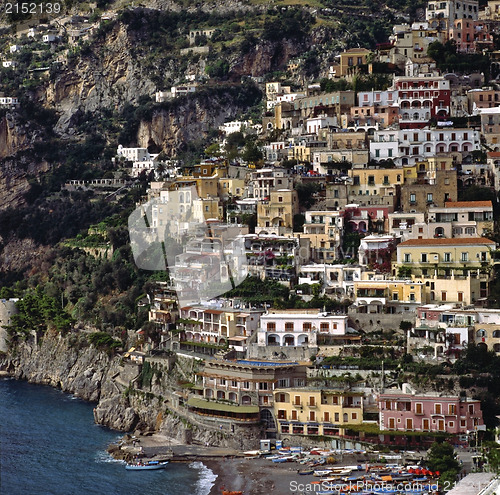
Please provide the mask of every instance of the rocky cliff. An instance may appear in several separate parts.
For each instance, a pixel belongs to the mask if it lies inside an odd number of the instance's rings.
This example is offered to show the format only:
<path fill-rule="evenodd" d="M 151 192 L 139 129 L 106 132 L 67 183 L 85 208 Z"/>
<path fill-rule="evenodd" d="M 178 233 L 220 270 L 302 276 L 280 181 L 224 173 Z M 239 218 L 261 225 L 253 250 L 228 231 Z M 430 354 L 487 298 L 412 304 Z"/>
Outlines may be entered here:
<path fill-rule="evenodd" d="M 85 334 L 72 334 L 64 337 L 54 334 L 47 334 L 40 343 L 21 343 L 6 355 L 0 354 L 0 371 L 6 371 L 17 379 L 23 379 L 33 383 L 54 386 L 85 400 L 96 402 L 94 417 L 96 423 L 121 431 L 155 431 L 182 441 L 190 440 L 197 442 L 236 448 L 253 447 L 258 437 L 258 425 L 256 431 L 246 428 L 233 432 L 220 430 L 217 422 L 208 426 L 200 421 L 178 402 L 184 393 L 178 386 L 179 377 L 184 379 L 194 372 L 194 361 L 178 362 L 175 358 L 157 359 L 152 364 L 148 364 L 146 373 L 136 364 L 117 356 L 111 357 L 105 352 L 87 344 Z"/>

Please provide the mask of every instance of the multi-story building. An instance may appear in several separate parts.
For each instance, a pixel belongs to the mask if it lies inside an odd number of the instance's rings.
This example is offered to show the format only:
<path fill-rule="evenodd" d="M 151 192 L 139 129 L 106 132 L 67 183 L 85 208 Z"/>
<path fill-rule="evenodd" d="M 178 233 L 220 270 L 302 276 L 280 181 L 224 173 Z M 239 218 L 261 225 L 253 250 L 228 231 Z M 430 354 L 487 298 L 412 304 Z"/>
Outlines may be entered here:
<path fill-rule="evenodd" d="M 377 205 L 395 208 L 397 205 L 400 188 L 403 183 L 403 177 L 402 170 L 397 168 L 389 169 L 368 168 L 366 169 L 352 169 L 348 171 L 348 175 L 352 178 L 352 182 L 349 186 L 349 202 L 358 204 L 363 206 L 372 205 Z"/>
<path fill-rule="evenodd" d="M 308 262 L 310 253 L 309 241 L 305 238 L 270 235 L 263 235 L 249 234 L 244 236 L 246 260 L 246 268 L 249 274 L 264 279 L 269 279 L 278 280 L 284 284 L 289 284 L 295 280 L 298 267 L 302 264 Z"/>
<path fill-rule="evenodd" d="M 353 425 L 360 425 L 363 421 L 363 392 L 329 389 L 305 388 L 279 388 L 274 391 L 274 414 L 278 423 L 278 432 L 282 435 L 312 435 L 339 436 L 344 435 L 346 429 Z"/>
<path fill-rule="evenodd" d="M 306 367 L 296 363 L 284 362 L 248 361 L 244 360 L 236 361 L 214 361 L 205 361 L 205 367 L 197 376 L 197 381 L 203 392 L 203 398 L 193 397 L 188 401 L 188 407 L 197 414 L 223 418 L 232 421 L 263 422 L 267 435 L 276 436 L 277 426 L 274 414 L 274 392 L 277 388 L 285 390 L 291 387 L 303 387 L 306 383 Z"/>
<path fill-rule="evenodd" d="M 417 307 L 421 305 L 425 299 L 425 290 L 424 283 L 420 281 L 404 280 L 363 280 L 354 282 L 354 300 L 353 307 L 356 313 L 383 314 L 414 313 Z"/>
<path fill-rule="evenodd" d="M 413 129 L 425 127 L 431 118 L 440 119 L 446 119 L 450 112 L 450 81 L 442 77 L 419 77 L 396 77 L 394 81 L 394 86 L 398 93 L 398 97 L 397 104 L 400 108 L 399 123 L 401 129 Z"/>
<path fill-rule="evenodd" d="M 325 114 L 332 117 L 337 117 L 339 123 L 340 121 L 341 115 L 349 112 L 351 107 L 355 104 L 355 92 L 350 90 L 322 94 L 320 95 L 312 95 L 301 98 L 296 98 L 293 103 L 296 111 L 299 111 L 302 118 L 308 118 L 320 114 Z"/>
<path fill-rule="evenodd" d="M 377 160 L 392 159 L 399 166 L 410 165 L 441 154 L 454 155 L 458 157 L 465 156 L 476 150 L 480 150 L 480 138 L 479 131 L 466 128 L 456 128 L 444 127 L 442 128 L 402 129 L 398 130 L 380 130 L 374 132 L 373 141 L 370 142 L 370 155 L 372 159 Z"/>
<path fill-rule="evenodd" d="M 322 286 L 326 292 L 333 294 L 340 298 L 352 298 L 354 294 L 353 290 L 355 281 L 361 280 L 362 276 L 362 269 L 360 266 L 345 264 L 324 264 L 316 263 L 314 264 L 301 266 L 298 280 L 298 284 L 310 284 L 308 285 L 318 284 Z"/>
<path fill-rule="evenodd" d="M 389 234 L 399 238 L 403 241 L 413 238 L 423 236 L 420 238 L 427 237 L 422 234 L 418 234 L 418 229 L 415 225 L 425 224 L 425 214 L 422 212 L 415 212 L 411 213 L 403 212 L 394 212 L 388 214 L 389 224 Z"/>
<path fill-rule="evenodd" d="M 249 193 L 249 197 L 262 199 L 269 198 L 271 191 L 278 189 L 289 189 L 293 187 L 293 179 L 288 170 L 276 168 L 264 168 L 251 173 L 248 185 Z"/>
<path fill-rule="evenodd" d="M 267 313 L 262 315 L 258 332 L 258 346 L 289 346 L 296 347 L 300 346 L 311 347 L 317 347 L 320 343 L 331 342 L 344 342 L 349 341 L 350 337 L 347 333 L 347 316 L 325 313 L 314 310 L 296 309 L 298 310 L 271 310 Z M 354 340 L 360 340 L 357 335 Z"/>
<path fill-rule="evenodd" d="M 349 231 L 362 233 L 369 232 L 375 232 L 379 234 L 388 233 L 389 224 L 388 223 L 388 214 L 393 211 L 393 206 L 382 206 L 378 205 L 370 206 L 363 206 L 354 203 L 350 203 L 344 207 L 344 223 Z"/>
<path fill-rule="evenodd" d="M 223 345 L 227 344 L 229 340 L 235 337 L 243 337 L 248 338 L 256 331 L 259 325 L 259 318 L 263 311 L 249 308 L 239 309 L 228 307 L 209 306 L 198 304 L 180 308 L 178 324 L 182 331 L 181 341 L 195 342 L 219 345 Z"/>
<path fill-rule="evenodd" d="M 458 19 L 466 19 L 477 20 L 479 12 L 478 1 L 476 0 L 467 0 L 456 2 L 453 0 L 429 0 L 426 10 L 426 19 L 431 27 L 436 28 L 449 29 L 454 21 Z"/>
<path fill-rule="evenodd" d="M 485 139 L 487 145 L 490 147 L 491 151 L 500 151 L 500 107 L 495 107 L 493 108 L 484 108 L 480 109 L 481 121 L 481 132 Z"/>
<path fill-rule="evenodd" d="M 446 396 L 434 394 L 406 394 L 399 392 L 381 392 L 378 398 L 379 408 L 379 428 L 384 431 L 427 432 L 449 434 L 454 436 L 465 435 L 484 424 L 481 408 L 480 401 L 460 396 Z"/>
<path fill-rule="evenodd" d="M 311 261 L 320 263 L 331 261 L 338 259 L 339 255 L 338 251 L 341 244 L 344 218 L 339 211 L 308 211 L 305 213 L 304 234 L 300 237 L 308 238 L 310 242 L 311 254 Z"/>
<path fill-rule="evenodd" d="M 457 170 L 436 170 L 433 174 L 436 178 L 430 178 L 426 175 L 405 181 L 401 188 L 401 209 L 405 212 L 427 212 L 429 208 L 433 206 L 444 207 L 445 203 L 449 201 L 456 201 L 458 193 L 457 186 Z M 423 235 L 424 230 L 419 228 L 416 236 Z"/>
<path fill-rule="evenodd" d="M 397 247 L 397 260 L 393 265 L 393 275 L 404 271 L 406 276 L 411 276 L 413 280 L 423 280 L 426 286 L 427 302 L 433 303 L 440 302 L 453 302 L 463 305 L 467 305 L 486 300 L 488 293 L 488 289 L 491 278 L 491 268 L 493 263 L 491 252 L 496 246 L 495 242 L 483 237 L 477 238 L 451 238 L 411 239 L 400 243 Z"/>
<path fill-rule="evenodd" d="M 433 237 L 437 238 L 446 237 L 477 237 L 493 231 L 493 206 L 491 201 L 480 201 L 456 202 L 448 201 L 444 203 L 444 207 L 429 207 L 428 212 L 428 223 L 429 230 L 425 233 L 424 237 Z"/>
<path fill-rule="evenodd" d="M 357 73 L 362 66 L 367 64 L 367 58 L 371 51 L 364 48 L 353 48 L 340 53 L 340 77 L 344 77 L 348 75 L 353 75 Z"/>
<path fill-rule="evenodd" d="M 474 115 L 478 114 L 480 109 L 487 108 L 491 108 L 496 107 L 500 105 L 500 92 L 492 87 L 487 87 L 489 88 L 472 89 L 467 92 L 468 102 L 468 109 L 469 113 Z"/>
<path fill-rule="evenodd" d="M 275 191 L 271 191 L 268 199 L 264 199 L 258 203 L 257 210 L 257 222 L 256 233 L 260 233 L 280 235 L 289 234 L 293 233 L 293 225 L 294 217 L 299 211 L 299 204 L 296 190 L 284 189 L 279 189 Z"/>

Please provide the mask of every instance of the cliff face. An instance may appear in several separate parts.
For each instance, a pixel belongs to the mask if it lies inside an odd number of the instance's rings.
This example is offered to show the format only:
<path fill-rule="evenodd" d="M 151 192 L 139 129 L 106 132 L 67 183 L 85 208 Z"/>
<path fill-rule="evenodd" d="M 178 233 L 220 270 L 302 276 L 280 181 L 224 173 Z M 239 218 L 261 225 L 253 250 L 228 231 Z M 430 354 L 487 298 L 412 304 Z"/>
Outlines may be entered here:
<path fill-rule="evenodd" d="M 77 63 L 69 68 L 47 86 L 45 94 L 39 96 L 44 100 L 44 104 L 54 108 L 59 112 L 59 120 L 54 130 L 62 136 L 71 135 L 75 132 L 71 127 L 71 117 L 76 111 L 91 112 L 104 108 L 115 108 L 119 109 L 126 103 L 134 104 L 141 95 L 154 95 L 156 89 L 154 84 L 141 69 L 140 62 L 131 52 L 135 41 L 124 25 L 117 23 L 110 32 L 98 39 L 92 46 L 88 53 L 78 59 Z"/>
<path fill-rule="evenodd" d="M 160 359 L 151 365 L 148 383 L 144 383 L 141 373 L 141 366 L 118 357 L 110 357 L 107 353 L 88 345 L 84 334 L 69 334 L 68 336 L 46 335 L 40 344 L 28 343 L 19 344 L 15 350 L 0 358 L 0 370 L 8 371 L 15 379 L 23 379 L 33 383 L 53 386 L 86 400 L 96 402 L 94 417 L 96 423 L 121 431 L 159 431 L 163 434 L 182 441 L 188 438 L 201 443 L 236 448 L 254 448 L 260 433 L 260 426 L 238 428 L 233 432 L 221 431 L 216 419 L 210 424 L 203 423 L 180 404 L 178 397 L 183 394 L 177 385 L 179 379 L 185 380 L 194 372 L 193 361 L 179 362 L 174 358 Z"/>

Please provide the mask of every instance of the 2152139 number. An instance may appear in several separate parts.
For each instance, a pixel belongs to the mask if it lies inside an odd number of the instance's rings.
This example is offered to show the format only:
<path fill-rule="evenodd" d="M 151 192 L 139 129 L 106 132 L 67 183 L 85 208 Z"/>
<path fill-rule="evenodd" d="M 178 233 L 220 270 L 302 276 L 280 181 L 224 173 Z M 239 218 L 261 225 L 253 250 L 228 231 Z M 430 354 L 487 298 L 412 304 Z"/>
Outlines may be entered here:
<path fill-rule="evenodd" d="M 55 2 L 7 2 L 4 7 L 4 14 L 58 14 L 62 11 L 61 3 Z"/>

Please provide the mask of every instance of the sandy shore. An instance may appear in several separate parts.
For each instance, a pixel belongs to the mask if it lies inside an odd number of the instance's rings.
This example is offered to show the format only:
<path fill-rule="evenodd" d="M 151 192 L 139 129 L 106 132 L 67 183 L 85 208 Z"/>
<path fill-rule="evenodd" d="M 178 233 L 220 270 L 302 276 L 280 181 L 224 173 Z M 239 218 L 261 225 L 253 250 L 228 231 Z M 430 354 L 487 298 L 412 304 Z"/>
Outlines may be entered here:
<path fill-rule="evenodd" d="M 315 480 L 312 476 L 303 477 L 297 474 L 298 464 L 292 463 L 277 464 L 265 459 L 227 459 L 216 461 L 203 461 L 205 465 L 218 475 L 210 495 L 220 495 L 222 486 L 231 491 L 243 491 L 243 495 L 290 495 L 300 493 L 295 490 L 297 483 L 306 483 Z"/>

